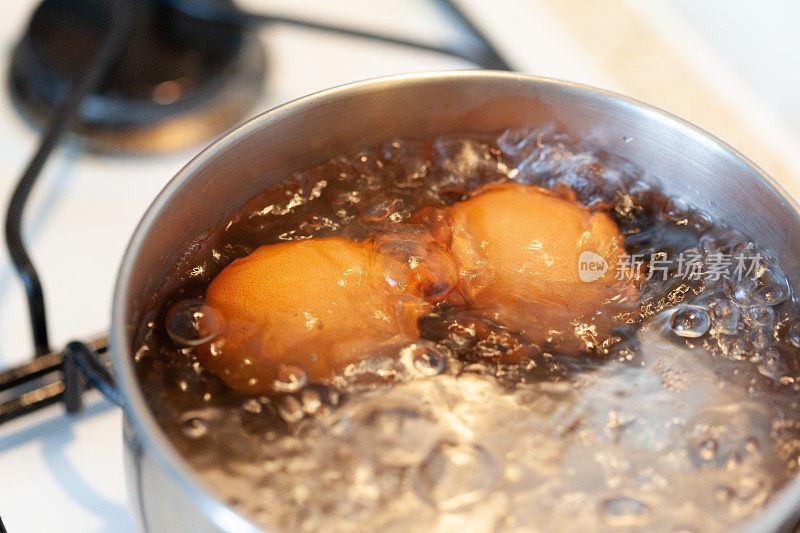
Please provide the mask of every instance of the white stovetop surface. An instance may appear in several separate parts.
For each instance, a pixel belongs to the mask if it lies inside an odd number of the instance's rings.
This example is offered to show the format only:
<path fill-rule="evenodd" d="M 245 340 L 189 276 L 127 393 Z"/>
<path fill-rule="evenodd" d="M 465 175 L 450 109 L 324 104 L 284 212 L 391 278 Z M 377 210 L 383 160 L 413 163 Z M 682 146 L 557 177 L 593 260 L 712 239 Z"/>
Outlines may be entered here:
<path fill-rule="evenodd" d="M 791 0 L 770 0 L 745 2 L 674 0 L 564 0 L 556 3 L 543 0 L 459 0 L 518 70 L 590 84 L 635 96 L 683 116 L 728 141 L 755 160 L 800 199 L 800 102 L 795 98 L 800 82 L 792 51 L 800 48 L 800 37 L 791 25 L 800 14 L 800 7 Z M 162 186 L 201 146 L 178 153 L 143 158 L 90 156 L 68 147 L 58 150 L 51 159 L 27 209 L 26 237 L 44 281 L 53 346 L 62 346 L 73 338 L 88 338 L 107 329 L 113 281 L 125 246 L 139 217 Z M 58 405 L 0 428 L 0 513 L 10 533 L 40 531 L 87 531 L 124 532 L 134 530 L 126 501 L 122 456 L 120 411 L 92 394 L 82 415 L 68 419 Z M 287 28 L 274 28 L 262 36 L 268 47 L 270 79 L 263 98 L 251 114 L 316 90 L 355 80 L 394 73 L 471 67 L 462 61 L 352 39 Z M 439 41 L 458 40 L 462 36 L 426 0 L 343 0 L 335 3 L 319 1 L 241 0 L 242 5 Z M 30 336 L 23 294 L 4 249 L 0 253 L 0 369 L 30 358 Z M 6 94 L 0 91 L 0 207 L 4 210 L 17 179 L 37 145 L 37 136 L 13 110 Z M 5 75 L 10 52 L 38 0 L 17 0 L 0 4 L 0 75 Z"/>

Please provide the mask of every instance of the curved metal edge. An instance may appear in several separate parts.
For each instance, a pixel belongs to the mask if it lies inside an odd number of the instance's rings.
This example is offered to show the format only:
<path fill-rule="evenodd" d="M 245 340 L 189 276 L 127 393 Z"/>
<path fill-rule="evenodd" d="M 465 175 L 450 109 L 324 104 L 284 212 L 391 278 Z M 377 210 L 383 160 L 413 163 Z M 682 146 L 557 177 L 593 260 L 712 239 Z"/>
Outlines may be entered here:
<path fill-rule="evenodd" d="M 125 336 L 124 312 L 133 259 L 146 244 L 143 237 L 163 207 L 186 179 L 207 161 L 249 134 L 252 129 L 266 127 L 285 115 L 299 112 L 317 100 L 341 93 L 357 93 L 399 83 L 412 84 L 446 78 L 500 78 L 513 82 L 557 87 L 591 96 L 596 99 L 621 100 L 661 120 L 669 121 L 689 131 L 697 141 L 734 155 L 736 160 L 763 179 L 776 195 L 792 208 L 800 226 L 800 205 L 778 182 L 742 153 L 711 133 L 673 114 L 634 98 L 583 84 L 525 74 L 479 70 L 455 70 L 402 74 L 359 81 L 312 93 L 270 109 L 240 124 L 214 141 L 186 164 L 166 185 L 151 204 L 137 226 L 124 254 L 117 278 L 112 306 L 112 323 L 110 337 L 111 359 L 123 401 L 123 410 L 135 431 L 143 448 L 173 476 L 177 483 L 198 505 L 216 526 L 227 531 L 263 531 L 249 521 L 226 506 L 192 470 L 191 466 L 180 456 L 162 432 L 150 411 L 138 386 L 131 355 Z M 744 525 L 742 531 L 755 532 L 782 529 L 798 512 L 797 503 L 800 498 L 800 475 L 796 477 L 776 494 L 759 514 Z"/>

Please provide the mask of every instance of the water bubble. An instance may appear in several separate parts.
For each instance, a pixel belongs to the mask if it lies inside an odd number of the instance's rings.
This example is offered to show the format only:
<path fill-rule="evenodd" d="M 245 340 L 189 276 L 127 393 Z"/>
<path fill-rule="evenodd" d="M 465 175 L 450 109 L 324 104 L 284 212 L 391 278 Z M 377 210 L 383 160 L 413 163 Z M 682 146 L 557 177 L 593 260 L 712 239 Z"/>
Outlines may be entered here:
<path fill-rule="evenodd" d="M 308 414 L 314 414 L 320 409 L 322 404 L 319 393 L 315 390 L 311 389 L 304 389 L 301 393 L 301 400 L 304 412 Z"/>
<path fill-rule="evenodd" d="M 242 404 L 242 408 L 246 411 L 253 414 L 260 414 L 263 410 L 263 406 L 256 398 L 252 398 L 247 400 Z"/>
<path fill-rule="evenodd" d="M 721 502 L 727 502 L 733 499 L 736 495 L 734 489 L 728 486 L 718 486 L 715 490 L 715 497 Z"/>
<path fill-rule="evenodd" d="M 773 325 L 775 321 L 775 311 L 770 307 L 749 307 L 745 314 L 745 320 L 756 326 L 766 326 L 768 327 Z"/>
<path fill-rule="evenodd" d="M 694 211 L 690 213 L 689 220 L 689 227 L 699 234 L 703 234 L 713 227 L 713 221 L 709 215 L 700 211 Z"/>
<path fill-rule="evenodd" d="M 763 350 L 771 344 L 772 340 L 772 336 L 762 329 L 760 328 L 750 332 L 750 340 L 753 347 L 757 350 Z"/>
<path fill-rule="evenodd" d="M 750 350 L 750 343 L 746 340 L 735 337 L 730 337 L 721 335 L 716 338 L 718 347 L 726 357 L 736 360 L 744 360 Z"/>
<path fill-rule="evenodd" d="M 423 376 L 432 376 L 440 373 L 446 368 L 446 355 L 438 346 L 430 342 L 423 341 L 412 344 L 400 350 L 400 362 L 407 368 Z"/>
<path fill-rule="evenodd" d="M 433 240 L 432 234 L 426 229 L 422 230 L 410 225 L 410 227 L 397 227 L 376 239 L 375 273 L 380 280 L 379 287 L 383 291 L 403 297 L 419 296 L 430 302 L 439 302 L 454 289 L 459 279 L 459 272 L 452 255 L 438 246 Z"/>
<path fill-rule="evenodd" d="M 445 511 L 454 510 L 474 503 L 484 498 L 494 485 L 497 473 L 494 459 L 483 447 L 468 443 L 457 443 L 449 441 L 440 441 L 427 457 L 412 470 L 412 484 L 419 497 Z"/>
<path fill-rule="evenodd" d="M 650 510 L 648 506 L 636 499 L 625 496 L 608 499 L 602 502 L 600 506 L 601 517 L 606 524 L 615 527 L 622 527 L 641 526 L 646 524 L 650 518 Z"/>
<path fill-rule="evenodd" d="M 740 312 L 738 307 L 730 301 L 721 300 L 716 303 L 713 309 L 713 314 L 717 330 L 722 333 L 727 334 L 734 334 L 737 330 L 740 316 Z"/>
<path fill-rule="evenodd" d="M 181 424 L 181 428 L 184 434 L 190 438 L 197 439 L 205 436 L 208 432 L 208 426 L 205 419 L 196 415 L 187 415 Z"/>
<path fill-rule="evenodd" d="M 664 215 L 667 219 L 679 225 L 688 225 L 689 209 L 687 203 L 680 199 L 671 199 L 665 207 Z"/>
<path fill-rule="evenodd" d="M 135 352 L 134 356 L 134 360 L 137 364 L 138 363 L 150 353 L 150 348 L 146 345 L 144 345 L 141 347 Z"/>
<path fill-rule="evenodd" d="M 610 336 L 602 342 L 598 348 L 599 352 L 621 362 L 630 362 L 636 359 L 641 346 L 636 332 L 632 328 L 626 327 L 617 327 L 612 330 Z"/>
<path fill-rule="evenodd" d="M 673 313 L 670 319 L 670 324 L 674 333 L 680 337 L 689 338 L 697 338 L 705 334 L 710 329 L 711 321 L 708 312 L 704 307 L 686 305 L 677 308 Z"/>
<path fill-rule="evenodd" d="M 382 404 L 368 407 L 359 418 L 360 422 L 357 429 L 356 438 L 360 443 L 367 443 L 370 448 L 369 453 L 375 453 L 379 462 L 392 466 L 410 466 L 423 460 L 436 442 L 438 433 L 435 421 L 428 417 L 411 403 L 399 402 L 393 405 Z"/>
<path fill-rule="evenodd" d="M 501 331 L 491 330 L 485 337 L 480 339 L 475 347 L 479 357 L 490 359 L 505 356 L 521 349 L 521 342 L 513 335 L 505 331 Z M 579 333 L 584 330 L 581 326 L 576 327 Z"/>
<path fill-rule="evenodd" d="M 720 249 L 720 244 L 715 238 L 710 235 L 704 235 L 700 240 L 700 249 L 704 255 L 707 257 L 712 254 L 717 253 Z"/>
<path fill-rule="evenodd" d="M 774 306 L 787 300 L 791 292 L 788 284 L 775 282 L 762 283 L 756 290 L 754 294 L 758 301 L 764 305 L 769 305 Z"/>
<path fill-rule="evenodd" d="M 400 188 L 412 188 L 422 185 L 430 169 L 430 163 L 424 155 L 424 145 L 418 142 L 405 140 L 394 140 L 384 144 L 381 151 L 383 159 L 391 165 L 394 185 Z"/>
<path fill-rule="evenodd" d="M 307 384 L 307 375 L 301 368 L 291 365 L 279 365 L 277 372 L 276 378 L 273 382 L 273 388 L 276 392 L 289 393 L 296 392 L 302 389 Z"/>
<path fill-rule="evenodd" d="M 757 369 L 760 374 L 773 380 L 781 383 L 783 377 L 786 377 L 787 369 L 786 365 L 776 349 L 772 348 L 765 351 L 762 360 Z"/>
<path fill-rule="evenodd" d="M 787 338 L 792 345 L 797 348 L 800 348 L 800 321 L 794 321 L 789 327 L 787 331 Z"/>
<path fill-rule="evenodd" d="M 537 144 L 538 132 L 533 132 L 527 129 L 508 129 L 497 140 L 498 147 L 505 153 L 512 156 L 517 156 L 524 157 L 530 154 L 533 149 L 537 148 Z"/>
<path fill-rule="evenodd" d="M 725 292 L 730 300 L 741 307 L 748 307 L 753 305 L 754 294 L 758 286 L 758 282 L 750 277 L 736 280 L 724 280 Z"/>
<path fill-rule="evenodd" d="M 394 197 L 389 197 L 379 201 L 374 201 L 368 204 L 358 204 L 361 208 L 363 219 L 369 222 L 382 222 L 387 221 L 396 222 L 408 217 L 409 211 L 409 202 L 402 198 Z"/>
<path fill-rule="evenodd" d="M 448 323 L 448 338 L 455 346 L 462 347 L 471 346 L 475 341 L 477 337 L 477 328 L 475 323 L 473 322 L 455 320 Z"/>
<path fill-rule="evenodd" d="M 327 391 L 327 401 L 330 405 L 334 406 L 338 406 L 341 400 L 341 396 L 338 390 L 332 388 Z"/>
<path fill-rule="evenodd" d="M 478 177 L 482 170 L 486 169 L 492 159 L 491 152 L 488 145 L 474 140 L 454 139 L 440 139 L 433 143 L 441 165 L 446 172 L 461 181 L 467 182 Z"/>
<path fill-rule="evenodd" d="M 700 457 L 706 461 L 710 461 L 713 460 L 717 453 L 719 446 L 717 440 L 710 438 L 703 441 L 699 446 L 699 453 Z"/>
<path fill-rule="evenodd" d="M 200 300 L 188 299 L 174 305 L 167 311 L 165 319 L 167 333 L 174 342 L 188 346 L 195 346 L 205 343 L 217 336 L 222 327 L 222 320 L 215 310 Z"/>
<path fill-rule="evenodd" d="M 756 453 L 760 448 L 759 443 L 757 438 L 753 437 L 748 437 L 745 442 L 745 450 L 750 453 Z"/>
<path fill-rule="evenodd" d="M 293 423 L 302 419 L 304 415 L 303 407 L 300 401 L 294 396 L 287 396 L 282 398 L 278 407 L 278 413 L 287 423 Z"/>

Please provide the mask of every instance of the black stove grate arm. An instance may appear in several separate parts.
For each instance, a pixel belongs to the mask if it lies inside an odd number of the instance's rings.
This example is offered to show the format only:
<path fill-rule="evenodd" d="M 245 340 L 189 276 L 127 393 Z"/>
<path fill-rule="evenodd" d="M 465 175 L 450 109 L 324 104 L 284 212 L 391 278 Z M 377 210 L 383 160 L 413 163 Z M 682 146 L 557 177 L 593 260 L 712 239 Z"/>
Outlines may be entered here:
<path fill-rule="evenodd" d="M 129 0 L 111 0 L 115 6 L 115 16 L 106 41 L 95 59 L 80 79 L 75 80 L 62 105 L 58 108 L 49 122 L 39 147 L 19 181 L 13 193 L 7 213 L 5 231 L 6 241 L 11 259 L 25 287 L 36 354 L 40 356 L 50 352 L 44 298 L 40 281 L 26 248 L 22 236 L 22 218 L 26 202 L 35 183 L 52 152 L 76 119 L 81 104 L 85 97 L 92 93 L 104 77 L 127 39 L 130 27 Z"/>
<path fill-rule="evenodd" d="M 48 353 L 20 366 L 0 373 L 0 424 L 4 423 L 56 403 L 63 402 L 68 413 L 76 413 L 82 409 L 82 394 L 88 385 L 97 389 L 112 402 L 119 404 L 119 396 L 114 386 L 114 382 L 108 370 L 108 358 L 107 337 L 101 337 L 88 343 L 76 342 L 70 343 L 64 351 Z"/>
<path fill-rule="evenodd" d="M 256 13 L 243 10 L 228 2 L 205 2 L 194 0 L 161 0 L 166 4 L 188 16 L 212 22 L 242 26 L 281 24 L 310 29 L 387 43 L 460 58 L 471 62 L 485 69 L 513 70 L 511 66 L 503 59 L 495 47 L 451 0 L 436 0 L 436 2 L 457 19 L 460 24 L 478 41 L 479 49 L 475 51 L 466 51 L 451 47 L 444 47 L 398 37 L 330 24 L 265 13 Z"/>

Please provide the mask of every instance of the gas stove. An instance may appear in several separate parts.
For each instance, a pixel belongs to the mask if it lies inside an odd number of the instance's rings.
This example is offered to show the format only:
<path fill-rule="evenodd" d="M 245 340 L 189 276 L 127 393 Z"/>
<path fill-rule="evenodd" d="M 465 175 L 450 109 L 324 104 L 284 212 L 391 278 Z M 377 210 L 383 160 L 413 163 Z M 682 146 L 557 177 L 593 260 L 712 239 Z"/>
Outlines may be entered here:
<path fill-rule="evenodd" d="M 246 29 L 209 20 L 207 9 L 234 5 L 216 0 L 149 0 L 136 3 L 131 35 L 115 67 L 83 105 L 71 132 L 58 144 L 34 188 L 23 219 L 23 236 L 41 279 L 49 328 L 49 348 L 60 350 L 71 341 L 101 338 L 108 325 L 113 282 L 126 242 L 141 214 L 166 181 L 204 145 L 244 118 L 306 93 L 355 80 L 410 71 L 507 66 L 517 70 L 604 87 L 643 99 L 705 127 L 759 162 L 794 195 L 800 198 L 800 112 L 785 112 L 787 103 L 774 98 L 774 88 L 752 83 L 747 66 L 730 60 L 732 51 L 708 15 L 686 3 L 616 1 L 602 8 L 589 1 L 550 3 L 540 0 L 457 0 L 458 13 L 437 0 L 346 0 L 334 3 L 317 1 L 238 0 L 239 10 L 267 14 Z M 9 531 L 133 531 L 127 507 L 122 462 L 121 413 L 95 391 L 89 391 L 80 414 L 67 416 L 59 403 L 0 425 L 0 471 L 6 481 L 0 489 L 0 515 Z M 21 0 L 0 7 L 0 70 L 8 75 L 8 87 L 0 95 L 0 153 L 4 175 L 0 185 L 5 205 L 41 139 L 41 128 L 66 91 L 65 81 L 89 61 L 108 29 L 111 1 L 83 0 L 56 2 Z M 34 354 L 25 295 L 4 249 L 0 274 L 0 370 L 30 362 Z M 493 45 L 488 51 L 475 32 Z"/>

